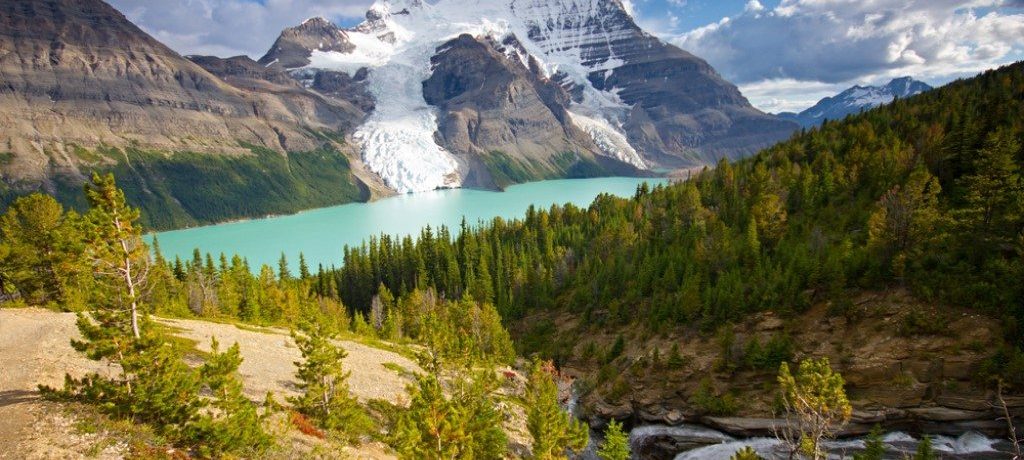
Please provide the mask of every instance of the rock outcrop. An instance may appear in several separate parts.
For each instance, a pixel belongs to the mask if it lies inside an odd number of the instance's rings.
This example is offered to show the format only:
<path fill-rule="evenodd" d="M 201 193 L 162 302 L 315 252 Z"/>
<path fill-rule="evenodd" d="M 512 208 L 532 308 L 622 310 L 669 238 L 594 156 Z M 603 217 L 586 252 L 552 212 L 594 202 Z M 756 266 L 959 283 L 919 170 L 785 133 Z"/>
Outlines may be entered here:
<path fill-rule="evenodd" d="M 438 140 L 467 167 L 466 185 L 494 188 L 500 186 L 481 159 L 500 153 L 513 153 L 517 162 L 541 175 L 564 176 L 571 165 L 559 164 L 566 153 L 582 156 L 579 160 L 598 162 L 591 152 L 600 151 L 591 138 L 571 122 L 571 116 L 568 110 L 569 96 L 561 86 L 541 75 L 536 62 L 529 57 L 525 63 L 516 55 L 509 56 L 508 49 L 520 47 L 514 37 L 508 37 L 502 44 L 488 38 L 478 38 L 465 34 L 442 45 L 432 60 L 432 75 L 422 83 L 425 101 L 440 110 Z M 628 166 L 620 164 L 620 169 L 625 173 Z"/>
<path fill-rule="evenodd" d="M 773 337 L 786 337 L 792 344 L 795 361 L 809 357 L 827 357 L 846 380 L 846 390 L 854 408 L 853 417 L 840 436 L 864 435 L 877 423 L 890 430 L 958 436 L 969 430 L 1004 438 L 1007 426 L 991 386 L 976 377 L 999 337 L 995 319 L 953 308 L 940 310 L 915 300 L 907 293 L 898 291 L 866 294 L 855 300 L 849 319 L 827 314 L 828 305 L 820 304 L 796 318 L 786 320 L 770 314 L 759 314 L 732 328 L 734 338 L 726 356 L 721 340 L 697 332 L 679 333 L 671 337 L 630 344 L 625 356 L 612 364 L 616 370 L 610 381 L 601 382 L 579 400 L 581 407 L 593 425 L 600 426 L 610 419 L 624 420 L 633 424 L 704 425 L 737 437 L 772 436 L 772 426 L 785 422 L 774 418 L 772 403 L 775 396 L 775 369 L 758 370 L 737 366 L 754 340 L 764 344 Z M 909 312 L 937 316 L 949 331 L 945 333 L 912 331 L 904 325 Z M 703 399 L 729 397 L 734 413 L 724 417 L 709 413 L 696 396 L 700 387 L 705 386 Z M 593 383 L 594 370 L 582 361 L 571 360 L 566 364 L 573 374 Z M 1013 417 L 1024 417 L 1024 397 L 1009 395 L 1004 398 Z M 682 365 L 674 369 L 664 362 L 673 343 L 680 349 Z M 620 376 L 628 376 L 628 391 L 611 391 Z M 615 336 L 588 335 L 594 342 L 615 341 Z M 653 349 L 659 349 L 660 364 L 651 364 Z"/>

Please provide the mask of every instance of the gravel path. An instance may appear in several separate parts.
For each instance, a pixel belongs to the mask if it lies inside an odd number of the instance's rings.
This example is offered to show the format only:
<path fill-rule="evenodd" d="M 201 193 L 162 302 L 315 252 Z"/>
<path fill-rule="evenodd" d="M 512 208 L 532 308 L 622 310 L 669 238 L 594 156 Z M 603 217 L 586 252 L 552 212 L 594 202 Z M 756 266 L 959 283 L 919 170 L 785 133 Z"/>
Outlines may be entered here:
<path fill-rule="evenodd" d="M 54 405 L 40 400 L 37 385 L 61 386 L 66 373 L 78 377 L 91 372 L 109 373 L 116 370 L 107 365 L 86 359 L 70 346 L 70 339 L 78 336 L 74 314 L 31 308 L 19 309 L 0 309 L 0 459 L 84 458 L 80 452 L 83 439 Z M 301 356 L 286 331 L 277 329 L 244 330 L 232 325 L 190 320 L 159 320 L 180 330 L 176 334 L 198 341 L 200 350 L 209 351 L 210 337 L 216 337 L 224 350 L 237 341 L 244 359 L 240 371 L 248 396 L 261 402 L 269 390 L 279 402 L 285 402 L 285 397 L 296 394 L 294 362 Z M 405 388 L 409 379 L 384 366 L 389 362 L 409 371 L 418 371 L 419 367 L 403 355 L 344 340 L 340 344 L 349 352 L 343 366 L 351 372 L 349 383 L 352 393 L 363 401 L 379 398 L 395 403 L 406 403 Z M 98 458 L 115 458 L 120 456 L 118 452 L 100 452 Z M 355 452 L 357 458 L 382 457 L 370 452 Z"/>

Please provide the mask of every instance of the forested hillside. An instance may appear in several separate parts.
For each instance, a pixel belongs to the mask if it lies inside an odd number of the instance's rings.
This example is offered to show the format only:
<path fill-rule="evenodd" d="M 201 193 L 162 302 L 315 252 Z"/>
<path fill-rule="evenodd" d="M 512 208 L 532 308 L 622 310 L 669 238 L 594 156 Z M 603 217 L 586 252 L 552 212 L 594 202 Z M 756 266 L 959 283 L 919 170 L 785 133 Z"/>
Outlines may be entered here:
<path fill-rule="evenodd" d="M 587 210 L 569 206 L 529 211 L 523 220 L 498 220 L 473 228 L 423 230 L 418 240 L 383 237 L 347 251 L 344 267 L 337 272 L 338 290 L 346 306 L 368 312 L 375 287 L 382 284 L 397 294 L 430 285 L 447 298 L 471 297 L 493 302 L 508 324 L 538 312 L 557 311 L 583 318 L 582 327 L 566 332 L 547 322 L 530 321 L 519 338 L 523 352 L 539 351 L 565 360 L 586 330 L 613 330 L 633 325 L 663 333 L 694 328 L 709 331 L 766 310 L 788 317 L 798 316 L 815 304 L 828 303 L 831 316 L 856 316 L 852 300 L 860 291 L 908 288 L 918 299 L 936 305 L 958 305 L 999 319 L 1008 346 L 996 351 L 986 369 L 1019 386 L 1024 384 L 1024 289 L 1020 280 L 1024 278 L 1024 185 L 1021 180 L 1024 97 L 1024 64 L 1019 63 L 814 129 L 737 164 L 722 163 L 689 182 L 651 190 L 640 188 L 633 199 L 599 198 Z"/>

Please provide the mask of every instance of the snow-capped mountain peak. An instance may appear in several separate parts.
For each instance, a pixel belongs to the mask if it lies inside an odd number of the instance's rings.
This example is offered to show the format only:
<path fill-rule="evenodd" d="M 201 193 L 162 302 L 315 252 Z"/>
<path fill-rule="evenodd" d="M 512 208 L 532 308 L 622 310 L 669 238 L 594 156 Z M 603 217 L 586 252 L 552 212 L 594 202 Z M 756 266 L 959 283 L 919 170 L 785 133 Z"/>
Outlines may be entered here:
<path fill-rule="evenodd" d="M 735 87 L 721 79 L 707 63 L 642 31 L 619 0 L 378 0 L 367 10 L 365 22 L 344 31 L 344 47 L 307 46 L 302 65 L 293 72 L 308 82 L 319 72 L 339 72 L 364 83 L 375 104 L 372 112 L 352 136 L 361 149 L 363 163 L 397 191 L 408 192 L 455 186 L 490 174 L 476 174 L 483 157 L 499 152 L 525 163 L 529 169 L 569 167 L 552 159 L 568 152 L 580 161 L 607 161 L 642 170 L 652 165 L 677 166 L 714 161 L 718 156 L 751 153 L 763 142 L 788 136 L 792 126 L 754 110 Z M 444 84 L 427 101 L 423 88 L 436 72 L 453 72 L 439 81 Z M 434 61 L 444 59 L 475 59 L 452 67 Z M 458 98 L 465 91 L 477 91 L 475 101 Z M 722 136 L 744 136 L 744 142 L 731 142 Z M 261 62 L 273 60 L 270 52 Z"/>
<path fill-rule="evenodd" d="M 905 98 L 933 89 L 927 84 L 908 76 L 894 79 L 882 86 L 864 86 L 856 85 L 834 96 L 822 99 L 818 103 L 798 114 L 788 113 L 779 114 L 781 117 L 791 119 L 806 127 L 816 126 L 827 119 L 835 120 L 891 102 L 897 98 Z"/>

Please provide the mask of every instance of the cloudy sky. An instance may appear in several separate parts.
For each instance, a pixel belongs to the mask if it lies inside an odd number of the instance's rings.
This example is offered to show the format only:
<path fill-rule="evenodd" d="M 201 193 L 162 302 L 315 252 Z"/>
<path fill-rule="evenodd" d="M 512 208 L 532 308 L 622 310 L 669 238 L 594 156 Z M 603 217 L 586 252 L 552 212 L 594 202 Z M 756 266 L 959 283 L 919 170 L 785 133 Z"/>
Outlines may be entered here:
<path fill-rule="evenodd" d="M 639 24 L 660 37 L 706 59 L 726 78 L 735 83 L 756 106 L 767 111 L 801 110 L 854 84 L 881 84 L 896 76 L 909 75 L 934 85 L 1024 58 L 1024 0 L 626 0 Z M 257 58 L 265 52 L 281 30 L 312 16 L 325 16 L 344 26 L 357 24 L 373 0 L 108 0 L 149 33 L 183 54 L 248 55 Z"/>

